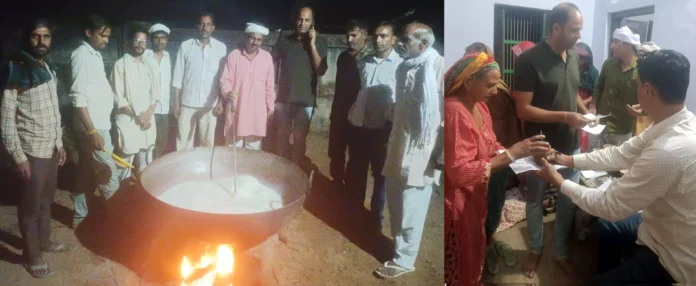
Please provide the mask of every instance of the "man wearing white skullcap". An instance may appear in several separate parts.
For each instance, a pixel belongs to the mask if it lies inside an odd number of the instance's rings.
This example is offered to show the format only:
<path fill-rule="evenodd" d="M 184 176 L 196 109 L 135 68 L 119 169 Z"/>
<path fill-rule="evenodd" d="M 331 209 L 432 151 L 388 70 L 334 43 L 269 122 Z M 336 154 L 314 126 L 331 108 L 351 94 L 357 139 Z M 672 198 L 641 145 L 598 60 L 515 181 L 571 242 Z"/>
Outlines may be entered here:
<path fill-rule="evenodd" d="M 170 123 L 172 119 L 170 114 L 171 96 L 171 81 L 172 77 L 171 70 L 171 61 L 169 52 L 165 50 L 168 42 L 168 36 L 171 30 L 163 24 L 158 23 L 152 26 L 148 32 L 150 36 L 153 47 L 145 51 L 143 58 L 153 74 L 154 85 L 158 87 L 160 95 L 155 111 L 156 140 L 154 154 L 154 159 L 164 155 L 168 145 L 170 130 Z"/>
<path fill-rule="evenodd" d="M 593 96 L 593 100 L 597 107 L 597 113 L 603 115 L 611 115 L 605 119 L 606 128 L 601 137 L 602 144 L 608 144 L 618 146 L 627 141 L 633 136 L 635 118 L 629 111 L 629 107 L 638 103 L 636 91 L 637 86 L 636 81 L 637 73 L 636 64 L 640 42 L 640 36 L 631 32 L 628 27 L 622 27 L 614 31 L 611 45 L 612 57 L 605 62 L 600 73 L 600 77 Z"/>
<path fill-rule="evenodd" d="M 233 50 L 227 58 L 220 81 L 221 96 L 214 110 L 215 116 L 223 115 L 224 121 L 223 135 L 228 146 L 244 147 L 249 149 L 260 150 L 261 146 L 261 140 L 265 137 L 268 120 L 274 111 L 276 95 L 275 90 L 275 80 L 273 60 L 270 53 L 259 48 L 270 31 L 265 27 L 254 23 L 248 23 L 245 30 L 246 36 L 245 45 Z"/>

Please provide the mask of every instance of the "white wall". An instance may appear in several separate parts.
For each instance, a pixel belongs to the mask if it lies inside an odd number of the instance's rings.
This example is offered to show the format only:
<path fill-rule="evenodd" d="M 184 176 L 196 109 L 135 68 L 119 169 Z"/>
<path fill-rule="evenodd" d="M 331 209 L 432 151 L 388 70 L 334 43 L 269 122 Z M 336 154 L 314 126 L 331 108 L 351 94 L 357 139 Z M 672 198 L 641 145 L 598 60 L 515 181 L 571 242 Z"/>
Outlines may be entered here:
<path fill-rule="evenodd" d="M 455 63 L 464 53 L 465 47 L 474 42 L 482 42 L 492 47 L 494 42 L 494 4 L 502 4 L 549 10 L 565 0 L 445 0 L 445 64 L 448 67 Z M 570 1 L 579 7 L 584 19 L 584 26 L 581 40 L 592 47 L 593 34 L 594 30 L 593 26 L 594 20 L 595 0 L 576 0 Z"/>
<path fill-rule="evenodd" d="M 696 111 L 696 65 L 696 0 L 597 0 L 595 11 L 594 35 L 592 48 L 595 56 L 595 66 L 599 68 L 608 55 L 609 19 L 609 14 L 622 11 L 654 5 L 655 9 L 654 16 L 654 23 L 652 33 L 652 40 L 663 49 L 672 49 L 683 53 L 689 60 L 692 66 L 690 81 L 691 86 L 688 91 L 686 102 L 688 108 L 692 111 Z"/>

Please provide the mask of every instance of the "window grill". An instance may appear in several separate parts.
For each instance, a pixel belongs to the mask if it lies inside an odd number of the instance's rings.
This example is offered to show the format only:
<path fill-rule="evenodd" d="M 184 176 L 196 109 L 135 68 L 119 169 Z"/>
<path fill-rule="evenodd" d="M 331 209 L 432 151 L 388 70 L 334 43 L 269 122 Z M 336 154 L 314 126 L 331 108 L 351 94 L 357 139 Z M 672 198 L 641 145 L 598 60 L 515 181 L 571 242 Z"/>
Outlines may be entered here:
<path fill-rule="evenodd" d="M 497 4 L 495 6 L 494 29 L 495 36 L 494 41 L 494 50 L 496 58 L 501 67 L 502 77 L 511 89 L 514 89 L 514 84 L 513 77 L 515 65 L 514 59 L 511 47 L 523 41 L 528 41 L 537 43 L 544 39 L 546 35 L 546 14 L 550 11 L 544 10 L 513 6 Z"/>

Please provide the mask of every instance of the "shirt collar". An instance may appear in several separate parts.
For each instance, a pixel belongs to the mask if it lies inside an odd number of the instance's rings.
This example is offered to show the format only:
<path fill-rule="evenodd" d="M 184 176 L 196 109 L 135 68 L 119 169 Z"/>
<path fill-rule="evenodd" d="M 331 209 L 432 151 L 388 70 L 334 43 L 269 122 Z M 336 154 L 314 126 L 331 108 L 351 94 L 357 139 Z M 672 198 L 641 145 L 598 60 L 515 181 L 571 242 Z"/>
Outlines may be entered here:
<path fill-rule="evenodd" d="M 400 58 L 399 54 L 394 50 L 396 49 L 392 49 L 388 56 L 384 59 L 383 60 L 385 61 L 392 62 Z M 369 58 L 369 60 L 373 62 L 378 63 L 378 58 L 376 54 L 372 54 Z"/>
<path fill-rule="evenodd" d="M 83 41 L 83 45 L 86 46 L 89 52 L 95 55 L 97 55 L 101 56 L 101 54 L 96 50 L 88 43 L 85 41 Z"/>
<path fill-rule="evenodd" d="M 150 49 L 146 49 L 146 50 L 143 55 L 143 57 L 152 58 L 156 57 L 155 56 L 155 54 L 154 50 Z M 169 55 L 168 51 L 164 50 L 163 53 L 163 58 L 168 58 L 169 56 Z"/>
<path fill-rule="evenodd" d="M 663 135 L 668 132 L 671 127 L 686 119 L 690 118 L 692 115 L 685 106 L 683 109 L 662 121 L 657 124 L 653 124 L 647 129 L 644 132 L 647 137 L 643 137 L 649 142 Z"/>
<path fill-rule="evenodd" d="M 626 71 L 631 71 L 633 69 L 637 67 L 637 59 L 635 60 L 633 60 L 630 65 L 628 70 Z M 619 67 L 621 71 L 622 69 L 622 64 L 620 59 L 617 59 L 617 64 Z"/>
<path fill-rule="evenodd" d="M 145 54 L 143 54 L 142 60 L 139 62 L 137 61 L 135 57 L 134 57 L 129 53 L 125 53 L 125 55 L 124 55 L 126 59 L 132 61 L 132 62 L 137 64 L 144 63 L 143 61 L 145 58 Z"/>
<path fill-rule="evenodd" d="M 541 45 L 547 50 L 547 52 L 553 55 L 555 55 L 561 58 L 561 54 L 556 53 L 547 42 L 548 41 L 545 40 L 541 41 Z M 567 56 L 570 54 L 571 49 L 567 49 L 569 50 L 566 50 Z"/>
<path fill-rule="evenodd" d="M 215 42 L 215 39 L 212 37 L 211 36 L 207 46 L 210 46 L 212 49 L 214 45 L 217 45 L 213 42 Z M 194 38 L 194 42 L 193 42 L 195 46 L 199 46 L 199 44 L 200 42 L 198 38 Z"/>

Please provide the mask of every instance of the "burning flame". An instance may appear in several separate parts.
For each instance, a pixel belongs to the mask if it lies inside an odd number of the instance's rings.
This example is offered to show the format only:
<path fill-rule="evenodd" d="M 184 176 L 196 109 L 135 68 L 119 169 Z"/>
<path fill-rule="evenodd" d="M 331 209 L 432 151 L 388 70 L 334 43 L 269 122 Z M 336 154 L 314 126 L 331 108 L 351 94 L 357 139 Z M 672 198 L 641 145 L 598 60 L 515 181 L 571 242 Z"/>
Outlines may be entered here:
<path fill-rule="evenodd" d="M 235 259 L 234 261 L 234 256 L 231 248 L 227 245 L 220 245 L 217 252 L 216 272 L 221 275 L 227 276 L 233 272 L 234 265 Z"/>
<path fill-rule="evenodd" d="M 186 256 L 183 257 L 180 269 L 181 276 L 183 280 L 181 286 L 210 286 L 214 285 L 217 277 L 227 277 L 233 273 L 235 260 L 234 258 L 233 249 L 228 245 L 218 245 L 217 255 L 210 253 L 204 253 L 200 258 L 198 262 L 192 263 L 189 260 Z M 206 269 L 214 263 L 215 264 L 212 270 L 193 281 L 186 281 L 192 275 L 198 271 Z"/>
<path fill-rule="evenodd" d="M 181 267 L 180 269 L 182 278 L 185 279 L 189 277 L 192 273 L 193 272 L 193 268 L 191 264 L 188 260 L 186 256 L 184 256 L 182 262 Z"/>

